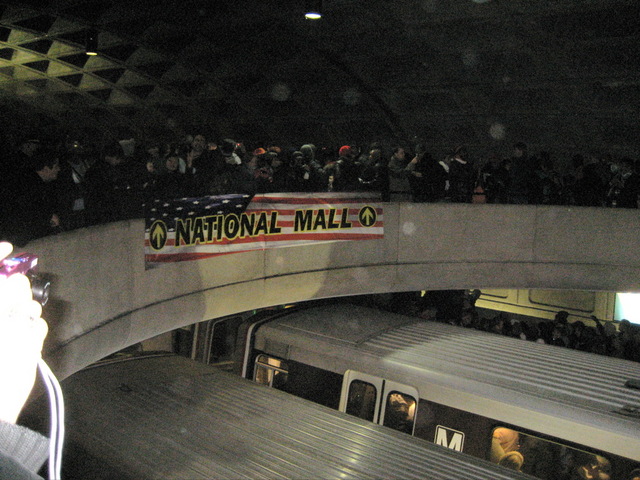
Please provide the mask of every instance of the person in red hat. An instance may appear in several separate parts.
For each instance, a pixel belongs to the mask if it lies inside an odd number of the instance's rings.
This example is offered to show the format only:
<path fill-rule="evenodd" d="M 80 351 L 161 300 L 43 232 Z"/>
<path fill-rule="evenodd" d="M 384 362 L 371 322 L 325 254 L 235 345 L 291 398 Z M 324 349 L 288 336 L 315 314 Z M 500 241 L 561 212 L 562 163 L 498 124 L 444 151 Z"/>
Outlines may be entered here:
<path fill-rule="evenodd" d="M 338 152 L 338 159 L 334 162 L 330 162 L 325 166 L 325 170 L 328 176 L 328 191 L 357 191 L 359 186 L 358 177 L 358 166 L 352 152 L 352 148 L 348 145 L 343 145 Z"/>

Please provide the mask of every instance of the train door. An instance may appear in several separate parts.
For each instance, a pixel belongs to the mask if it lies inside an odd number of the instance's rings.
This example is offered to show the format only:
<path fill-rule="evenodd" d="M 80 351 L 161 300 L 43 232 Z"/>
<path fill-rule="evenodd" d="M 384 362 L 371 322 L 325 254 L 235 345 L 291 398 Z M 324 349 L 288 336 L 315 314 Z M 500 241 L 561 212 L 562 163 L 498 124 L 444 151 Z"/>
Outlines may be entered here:
<path fill-rule="evenodd" d="M 236 340 L 240 326 L 245 319 L 242 315 L 231 316 L 198 323 L 193 326 L 192 333 L 191 358 L 199 362 L 207 364 L 214 364 L 221 368 L 229 370 L 233 369 L 233 363 L 236 352 Z"/>
<path fill-rule="evenodd" d="M 413 434 L 419 399 L 418 391 L 413 387 L 349 369 L 344 375 L 339 410 L 347 413 L 406 433 Z"/>

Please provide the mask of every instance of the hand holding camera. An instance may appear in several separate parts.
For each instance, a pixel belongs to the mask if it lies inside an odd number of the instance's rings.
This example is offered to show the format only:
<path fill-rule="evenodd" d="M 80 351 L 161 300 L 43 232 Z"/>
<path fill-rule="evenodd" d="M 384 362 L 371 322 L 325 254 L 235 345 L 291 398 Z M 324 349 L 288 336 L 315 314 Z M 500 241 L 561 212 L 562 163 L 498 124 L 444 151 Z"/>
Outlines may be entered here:
<path fill-rule="evenodd" d="M 0 397 L 0 419 L 14 424 L 30 393 L 34 383 L 38 361 L 41 357 L 42 345 L 48 331 L 48 326 L 41 316 L 42 309 L 41 304 L 34 300 L 30 282 L 25 273 L 9 269 L 7 264 L 11 259 L 4 260 L 12 251 L 11 244 L 0 242 L 0 257 L 3 261 L 0 270 L 0 389 L 3 393 Z"/>

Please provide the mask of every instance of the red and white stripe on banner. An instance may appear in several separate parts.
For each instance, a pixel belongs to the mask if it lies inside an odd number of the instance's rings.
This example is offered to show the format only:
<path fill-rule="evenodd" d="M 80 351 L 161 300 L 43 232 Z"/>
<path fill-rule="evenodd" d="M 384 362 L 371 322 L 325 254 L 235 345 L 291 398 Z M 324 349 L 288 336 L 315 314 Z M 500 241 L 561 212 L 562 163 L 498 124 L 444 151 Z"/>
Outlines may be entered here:
<path fill-rule="evenodd" d="M 148 264 L 201 259 L 219 255 L 312 243 L 377 239 L 384 238 L 384 226 L 383 209 L 378 198 L 366 193 L 281 193 L 277 194 L 263 194 L 254 196 L 244 212 L 215 216 L 202 209 L 202 214 L 189 212 L 190 218 L 175 218 L 175 227 L 167 231 L 166 238 L 160 246 L 150 240 L 156 230 L 149 228 L 146 233 L 145 244 L 145 258 Z M 199 202 L 200 208 L 204 208 L 204 202 Z"/>

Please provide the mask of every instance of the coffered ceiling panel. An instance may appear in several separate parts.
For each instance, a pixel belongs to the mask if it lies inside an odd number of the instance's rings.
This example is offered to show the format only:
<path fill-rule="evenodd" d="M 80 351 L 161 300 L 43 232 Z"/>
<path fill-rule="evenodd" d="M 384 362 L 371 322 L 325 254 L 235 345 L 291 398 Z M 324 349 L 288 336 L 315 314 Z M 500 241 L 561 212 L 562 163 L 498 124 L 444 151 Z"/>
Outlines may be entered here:
<path fill-rule="evenodd" d="M 402 0 L 323 0 L 324 19 L 314 22 L 303 19 L 304 1 L 204 0 L 36 0 L 32 1 L 0 1 L 0 104 L 29 113 L 34 124 L 41 124 L 44 118 L 69 131 L 128 128 L 145 138 L 158 131 L 180 135 L 198 130 L 217 137 L 232 136 L 249 142 L 340 143 L 345 141 L 424 142 L 440 152 L 461 142 L 482 153 L 508 148 L 518 140 L 541 148 L 592 149 L 638 153 L 640 114 L 640 3 L 636 0 Z M 98 55 L 90 57 L 84 53 L 91 36 L 97 39 Z"/>

